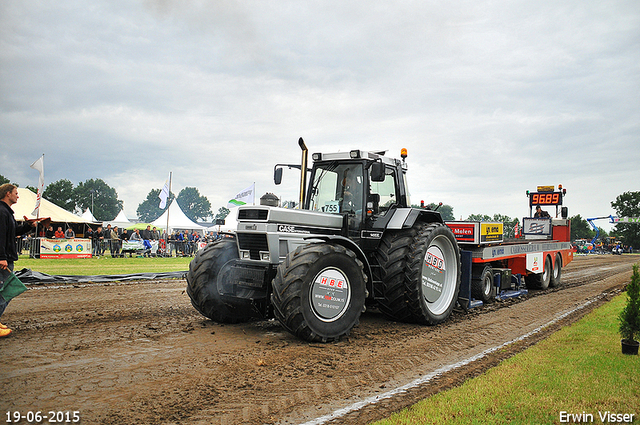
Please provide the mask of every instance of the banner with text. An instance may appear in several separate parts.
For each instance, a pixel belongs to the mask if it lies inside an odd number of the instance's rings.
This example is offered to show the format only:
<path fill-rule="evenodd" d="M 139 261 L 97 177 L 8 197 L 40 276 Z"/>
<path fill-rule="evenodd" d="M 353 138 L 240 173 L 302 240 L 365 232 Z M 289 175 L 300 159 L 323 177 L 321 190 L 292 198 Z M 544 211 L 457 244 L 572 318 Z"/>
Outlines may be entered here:
<path fill-rule="evenodd" d="M 68 239 L 50 239 L 42 238 L 40 241 L 40 258 L 92 258 L 91 249 L 92 247 L 90 239 L 82 239 L 78 238 Z"/>

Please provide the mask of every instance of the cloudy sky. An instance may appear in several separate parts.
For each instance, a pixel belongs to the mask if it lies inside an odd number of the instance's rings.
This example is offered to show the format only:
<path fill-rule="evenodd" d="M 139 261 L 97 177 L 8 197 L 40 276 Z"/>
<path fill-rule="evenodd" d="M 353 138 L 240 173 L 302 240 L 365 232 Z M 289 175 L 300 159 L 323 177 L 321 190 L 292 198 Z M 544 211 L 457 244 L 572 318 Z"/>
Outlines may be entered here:
<path fill-rule="evenodd" d="M 298 137 L 303 137 L 311 152 L 387 149 L 393 157 L 407 147 L 412 202 L 441 202 L 453 206 L 456 219 L 474 214 L 525 216 L 530 212 L 525 192 L 539 185 L 564 185 L 569 214 L 592 217 L 616 214 L 609 204 L 623 191 L 640 191 L 640 1 L 543 0 L 347 2 L 343 0 L 279 1 L 39 1 L 3 0 L 0 4 L 0 174 L 24 186 L 37 184 L 38 173 L 28 166 L 44 152 L 46 184 L 64 178 L 75 184 L 97 177 L 116 189 L 130 219 L 151 189 L 161 188 L 171 170 L 174 193 L 192 185 L 211 201 L 213 212 L 254 181 L 258 197 L 268 191 L 295 200 L 299 175 L 291 170 L 280 187 L 272 183 L 274 163 L 299 163 Z"/>

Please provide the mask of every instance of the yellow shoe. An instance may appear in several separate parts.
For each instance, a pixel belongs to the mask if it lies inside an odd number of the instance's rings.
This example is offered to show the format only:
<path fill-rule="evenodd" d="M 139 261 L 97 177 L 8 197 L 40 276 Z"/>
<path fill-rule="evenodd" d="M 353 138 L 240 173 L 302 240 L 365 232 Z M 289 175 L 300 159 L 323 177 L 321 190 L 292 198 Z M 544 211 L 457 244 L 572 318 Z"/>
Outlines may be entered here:
<path fill-rule="evenodd" d="M 9 329 L 0 329 L 0 338 L 7 337 L 11 335 L 12 331 Z"/>
<path fill-rule="evenodd" d="M 9 329 L 7 326 L 1 323 L 0 324 L 0 329 Z"/>

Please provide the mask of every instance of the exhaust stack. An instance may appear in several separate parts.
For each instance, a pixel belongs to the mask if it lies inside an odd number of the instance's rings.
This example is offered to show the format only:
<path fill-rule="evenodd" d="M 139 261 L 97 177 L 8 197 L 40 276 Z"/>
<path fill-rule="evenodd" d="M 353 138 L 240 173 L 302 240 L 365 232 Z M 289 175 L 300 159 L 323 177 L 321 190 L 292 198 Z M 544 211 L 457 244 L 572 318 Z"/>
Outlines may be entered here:
<path fill-rule="evenodd" d="M 300 192 L 300 196 L 298 209 L 302 209 L 304 204 L 307 179 L 307 170 L 308 154 L 308 150 L 306 146 L 302 137 L 300 137 L 298 143 L 302 151 L 301 169 Z"/>

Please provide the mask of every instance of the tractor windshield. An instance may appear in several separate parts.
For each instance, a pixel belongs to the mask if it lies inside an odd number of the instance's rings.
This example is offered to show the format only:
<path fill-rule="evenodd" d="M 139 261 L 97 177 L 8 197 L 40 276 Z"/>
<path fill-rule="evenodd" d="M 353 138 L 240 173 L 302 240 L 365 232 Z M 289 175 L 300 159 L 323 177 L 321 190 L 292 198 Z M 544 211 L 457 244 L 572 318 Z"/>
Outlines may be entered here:
<path fill-rule="evenodd" d="M 315 165 L 309 197 L 310 201 L 309 206 L 310 210 L 332 213 L 340 213 L 361 214 L 363 203 L 363 168 L 361 163 L 344 163 L 335 161 L 330 163 Z"/>

